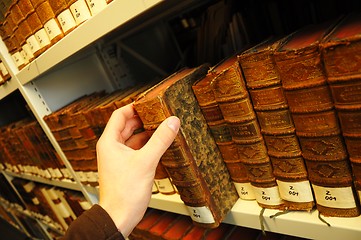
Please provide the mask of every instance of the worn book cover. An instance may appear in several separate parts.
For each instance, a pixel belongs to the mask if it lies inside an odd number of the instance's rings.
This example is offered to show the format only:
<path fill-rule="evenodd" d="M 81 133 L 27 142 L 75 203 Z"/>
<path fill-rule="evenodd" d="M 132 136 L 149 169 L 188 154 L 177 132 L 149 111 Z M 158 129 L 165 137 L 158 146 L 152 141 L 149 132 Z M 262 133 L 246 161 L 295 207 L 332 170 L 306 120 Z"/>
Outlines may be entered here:
<path fill-rule="evenodd" d="M 219 64 L 211 68 L 205 77 L 195 82 L 192 87 L 194 93 L 203 114 L 224 160 L 229 171 L 232 179 L 235 185 L 240 198 L 247 200 L 254 200 L 255 198 L 252 187 L 248 179 L 248 175 L 247 170 L 238 153 L 237 146 L 232 139 L 232 137 L 227 123 L 224 118 L 221 110 L 216 100 L 211 84 L 212 81 L 223 68 L 223 64 Z"/>
<path fill-rule="evenodd" d="M 309 180 L 312 184 L 318 211 L 325 216 L 350 217 L 359 216 L 359 211 L 354 194 L 353 180 L 348 156 L 341 132 L 333 102 L 321 59 L 320 44 L 325 35 L 329 33 L 336 22 L 327 22 L 319 25 L 311 25 L 291 34 L 274 54 L 285 94 L 292 116 L 300 143 L 302 154 L 306 162 Z"/>
<path fill-rule="evenodd" d="M 274 175 L 272 166 L 260 128 L 243 77 L 242 71 L 240 67 L 237 55 L 235 55 L 222 62 L 219 66 L 220 71 L 212 81 L 211 86 L 217 102 L 220 108 L 225 121 L 230 131 L 231 139 L 235 144 L 238 154 L 239 159 L 244 165 L 247 170 L 248 179 L 252 186 L 253 191 L 256 200 L 261 207 L 277 209 L 283 209 L 284 205 L 282 199 L 280 198 L 278 186 Z"/>
<path fill-rule="evenodd" d="M 311 186 L 308 179 L 307 171 L 299 144 L 292 118 L 289 109 L 282 87 L 281 82 L 273 57 L 273 53 L 281 42 L 281 39 L 270 38 L 246 51 L 239 55 L 240 64 L 244 75 L 247 88 L 250 94 L 255 112 L 267 147 L 267 151 L 273 167 L 273 172 L 276 178 L 281 198 L 284 200 L 285 207 L 290 210 L 313 210 L 314 202 Z"/>
<path fill-rule="evenodd" d="M 195 81 L 205 76 L 209 68 L 208 64 L 196 68 L 184 69 L 175 73 L 139 96 L 135 101 L 134 106 L 144 125 L 144 129 L 150 132 L 154 131 L 160 123 L 168 117 L 174 115 L 180 118 L 181 122 L 181 127 L 175 140 L 171 146 L 160 160 L 167 170 L 182 199 L 185 204 L 194 223 L 206 227 L 217 227 L 239 198 L 224 162 L 215 142 L 212 136 L 199 106 L 194 95 L 191 87 Z"/>
<path fill-rule="evenodd" d="M 326 72 L 327 80 L 329 84 L 343 135 L 351 163 L 355 184 L 360 200 L 361 188 L 361 99 L 361 31 L 360 27 L 361 23 L 361 14 L 357 13 L 348 16 L 336 26 L 330 34 L 325 38 L 321 44 L 322 52 L 322 57 Z"/>

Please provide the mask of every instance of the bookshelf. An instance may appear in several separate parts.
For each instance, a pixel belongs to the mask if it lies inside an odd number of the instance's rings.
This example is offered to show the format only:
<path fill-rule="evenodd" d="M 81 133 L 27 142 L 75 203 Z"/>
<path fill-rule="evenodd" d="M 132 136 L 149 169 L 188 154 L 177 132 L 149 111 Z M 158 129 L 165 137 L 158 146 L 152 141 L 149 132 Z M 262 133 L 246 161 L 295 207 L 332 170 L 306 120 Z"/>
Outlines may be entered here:
<path fill-rule="evenodd" d="M 172 15 L 180 15 L 203 4 L 207 4 L 215 1 L 196 1 L 192 0 L 182 1 L 142 0 L 129 1 L 123 0 L 113 0 L 107 7 L 76 28 L 20 71 L 15 66 L 6 48 L 4 42 L 0 41 L 0 56 L 10 72 L 12 79 L 0 87 L 0 101 L 18 89 L 57 152 L 74 178 L 74 182 L 58 181 L 52 181 L 28 175 L 24 175 L 3 171 L 5 175 L 78 191 L 82 192 L 89 202 L 98 203 L 97 189 L 83 185 L 67 160 L 59 145 L 43 119 L 43 117 L 82 95 L 100 90 L 112 91 L 121 85 L 109 73 L 109 67 L 104 58 L 104 50 L 119 38 L 129 36 L 147 27 Z M 351 218 L 324 218 L 330 223 L 330 227 L 319 220 L 317 211 L 308 212 L 293 212 L 273 218 L 269 218 L 279 211 L 267 209 L 264 214 L 264 221 L 265 230 L 312 239 L 342 239 L 345 235 L 349 239 L 358 239 L 361 233 L 361 217 Z M 259 217 L 261 209 L 256 202 L 239 200 L 227 217 L 225 221 L 227 223 L 253 228 L 261 229 Z M 180 214 L 188 215 L 185 205 L 181 201 L 178 195 L 167 196 L 155 193 L 151 198 L 150 207 Z"/>

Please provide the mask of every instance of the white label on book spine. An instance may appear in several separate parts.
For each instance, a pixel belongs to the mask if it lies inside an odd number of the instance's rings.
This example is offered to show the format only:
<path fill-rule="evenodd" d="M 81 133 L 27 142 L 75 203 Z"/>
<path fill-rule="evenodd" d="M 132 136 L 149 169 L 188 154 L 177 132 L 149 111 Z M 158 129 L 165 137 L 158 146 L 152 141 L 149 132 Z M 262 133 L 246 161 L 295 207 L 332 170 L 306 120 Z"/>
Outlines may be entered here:
<path fill-rule="evenodd" d="M 292 182 L 288 182 L 277 180 L 278 185 L 281 198 L 287 201 L 294 202 L 311 202 L 314 200 L 311 188 L 309 181 Z"/>
<path fill-rule="evenodd" d="M 81 171 L 76 171 L 77 176 L 78 176 L 80 181 L 83 182 L 87 182 L 87 179 L 85 173 Z"/>
<path fill-rule="evenodd" d="M 25 63 L 23 58 L 20 52 L 19 51 L 15 52 L 13 55 L 12 53 L 12 57 L 17 67 L 18 67 L 24 64 Z"/>
<path fill-rule="evenodd" d="M 107 6 L 107 2 L 104 0 L 86 0 L 87 3 L 92 15 L 94 15 L 98 13 L 102 10 Z"/>
<path fill-rule="evenodd" d="M 26 44 L 22 45 L 22 48 L 25 54 L 26 54 L 26 58 L 27 58 L 29 62 L 30 60 L 30 59 L 34 57 L 34 56 L 28 43 L 24 43 Z"/>
<path fill-rule="evenodd" d="M 79 0 L 75 2 L 70 6 L 70 9 L 72 13 L 77 25 L 78 25 L 85 21 L 91 17 L 91 14 L 85 1 L 86 0 Z"/>
<path fill-rule="evenodd" d="M 250 183 L 240 183 L 234 182 L 236 189 L 240 198 L 246 200 L 255 200 L 255 196 L 253 190 L 253 189 Z"/>
<path fill-rule="evenodd" d="M 279 205 L 283 203 L 282 199 L 280 197 L 278 186 L 266 188 L 262 188 L 256 187 L 253 186 L 253 190 L 255 194 L 256 198 L 256 201 L 259 203 L 267 205 Z"/>
<path fill-rule="evenodd" d="M 0 70 L 4 76 L 8 74 L 7 68 L 5 66 L 3 62 L 1 62 L 0 65 Z"/>
<path fill-rule="evenodd" d="M 201 207 L 195 207 L 187 206 L 187 207 L 189 214 L 193 221 L 200 223 L 210 224 L 215 222 L 213 215 L 209 208 L 205 206 Z"/>
<path fill-rule="evenodd" d="M 357 191 L 358 197 L 358 198 L 361 204 L 361 191 Z"/>
<path fill-rule="evenodd" d="M 160 193 L 171 193 L 175 192 L 174 187 L 173 189 L 173 184 L 171 182 L 169 178 L 166 178 L 162 179 L 156 179 L 154 180 L 156 185 L 157 185 L 158 189 Z"/>
<path fill-rule="evenodd" d="M 87 201 L 79 201 L 79 203 L 82 208 L 82 209 L 86 210 L 90 209 L 92 205 Z"/>
<path fill-rule="evenodd" d="M 316 186 L 318 185 L 312 185 L 314 191 L 317 204 L 327 207 L 334 208 L 341 208 L 343 209 L 354 208 L 356 207 L 356 203 L 354 197 L 353 192 L 351 187 L 339 187 L 335 188 Z"/>
<path fill-rule="evenodd" d="M 44 24 L 44 28 L 50 40 L 54 40 L 53 39 L 61 34 L 62 34 L 62 32 L 56 20 L 55 19 L 51 19 Z"/>
<path fill-rule="evenodd" d="M 69 9 L 66 9 L 57 16 L 57 18 L 60 24 L 63 31 L 64 32 L 66 32 L 76 26 L 76 23 Z"/>
<path fill-rule="evenodd" d="M 39 50 L 40 50 L 40 46 L 34 35 L 31 35 L 26 41 L 29 46 L 31 51 L 33 54 Z"/>
<path fill-rule="evenodd" d="M 41 48 L 48 46 L 50 44 L 50 40 L 44 28 L 41 29 L 35 33 L 35 36 Z"/>

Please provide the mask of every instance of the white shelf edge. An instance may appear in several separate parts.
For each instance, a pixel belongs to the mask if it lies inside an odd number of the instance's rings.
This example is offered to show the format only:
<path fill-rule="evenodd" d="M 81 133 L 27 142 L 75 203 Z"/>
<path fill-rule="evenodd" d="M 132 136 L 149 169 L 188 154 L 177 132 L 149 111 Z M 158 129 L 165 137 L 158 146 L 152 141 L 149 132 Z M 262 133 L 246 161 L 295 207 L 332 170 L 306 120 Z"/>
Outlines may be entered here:
<path fill-rule="evenodd" d="M 317 210 L 310 212 L 292 212 L 273 218 L 269 217 L 280 211 L 276 210 L 266 209 L 263 215 L 265 231 L 270 231 L 295 236 L 312 239 L 341 239 L 346 238 L 347 240 L 360 239 L 361 233 L 361 216 L 351 218 L 321 217 L 324 219 L 331 225 L 330 227 L 319 220 Z M 257 201 L 247 201 L 239 199 L 223 222 L 235 225 L 252 228 L 261 229 L 259 217 L 262 208 L 258 206 Z M 157 193 L 159 194 L 153 194 L 150 202 L 149 207 L 184 215 L 188 215 L 187 209 L 177 194 L 171 195 L 165 195 Z"/>
<path fill-rule="evenodd" d="M 81 191 L 81 187 L 77 184 L 74 182 L 60 181 L 54 180 L 50 180 L 35 176 L 23 174 L 19 174 L 8 171 L 4 171 L 4 173 L 10 176 L 24 179 L 37 182 L 39 183 L 43 183 L 49 185 L 55 186 L 72 190 Z"/>
<path fill-rule="evenodd" d="M 138 0 L 129 1 L 125 0 L 115 0 L 110 3 L 100 12 L 84 22 L 72 31 L 34 60 L 17 73 L 17 77 L 22 85 L 31 81 L 60 62 L 66 59 L 83 48 L 89 45 L 103 36 L 140 14 L 148 10 L 148 9 L 163 1 L 161 0 L 154 0 L 150 1 Z M 126 9 L 128 11 L 120 11 Z"/>

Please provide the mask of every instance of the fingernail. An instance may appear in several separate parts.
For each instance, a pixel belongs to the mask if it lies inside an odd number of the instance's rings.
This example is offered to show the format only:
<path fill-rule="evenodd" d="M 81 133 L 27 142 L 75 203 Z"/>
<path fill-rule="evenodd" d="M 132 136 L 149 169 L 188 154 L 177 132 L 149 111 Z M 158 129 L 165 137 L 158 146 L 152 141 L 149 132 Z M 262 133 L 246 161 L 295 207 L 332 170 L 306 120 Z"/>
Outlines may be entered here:
<path fill-rule="evenodd" d="M 180 125 L 180 121 L 178 117 L 173 116 L 173 117 L 168 118 L 167 122 L 167 126 L 175 132 L 178 132 Z"/>

